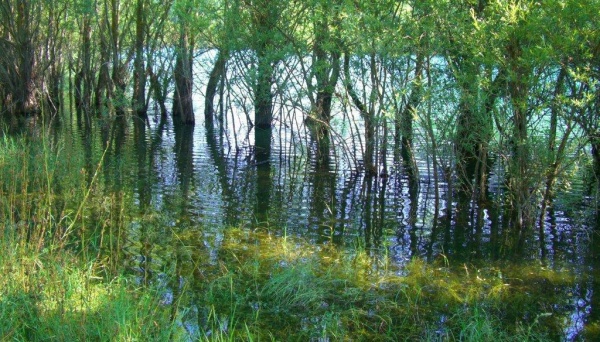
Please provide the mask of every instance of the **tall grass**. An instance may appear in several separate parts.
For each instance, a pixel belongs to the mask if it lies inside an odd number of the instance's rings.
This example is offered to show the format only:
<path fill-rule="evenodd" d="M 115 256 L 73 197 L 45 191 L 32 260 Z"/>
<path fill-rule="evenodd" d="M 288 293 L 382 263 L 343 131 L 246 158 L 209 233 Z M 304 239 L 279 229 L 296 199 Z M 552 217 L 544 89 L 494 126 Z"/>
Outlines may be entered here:
<path fill-rule="evenodd" d="M 102 238 L 112 230 L 121 228 L 113 226 L 117 221 L 109 207 L 122 204 L 116 203 L 118 196 L 106 196 L 91 178 L 87 177 L 82 158 L 63 141 L 51 141 L 46 134 L 35 137 L 17 137 L 2 135 L 0 143 L 0 273 L 0 340 L 28 341 L 43 340 L 73 341 L 78 340 L 167 340 L 177 334 L 170 310 L 160 305 L 155 290 L 137 288 L 124 277 L 107 255 L 99 252 L 110 247 Z"/>

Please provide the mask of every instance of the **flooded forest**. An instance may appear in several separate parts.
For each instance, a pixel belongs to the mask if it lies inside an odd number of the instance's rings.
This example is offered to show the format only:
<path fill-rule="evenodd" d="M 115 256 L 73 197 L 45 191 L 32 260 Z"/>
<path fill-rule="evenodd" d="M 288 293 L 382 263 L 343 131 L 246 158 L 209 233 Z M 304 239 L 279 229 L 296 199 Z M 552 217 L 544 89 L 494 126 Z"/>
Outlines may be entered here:
<path fill-rule="evenodd" d="M 499 341 L 579 341 L 600 339 L 600 181 L 600 0 L 441 0 L 308 0 L 0 0 L 0 271 L 0 340 L 172 340 L 179 341 L 264 340 L 335 341 L 340 340 Z"/>

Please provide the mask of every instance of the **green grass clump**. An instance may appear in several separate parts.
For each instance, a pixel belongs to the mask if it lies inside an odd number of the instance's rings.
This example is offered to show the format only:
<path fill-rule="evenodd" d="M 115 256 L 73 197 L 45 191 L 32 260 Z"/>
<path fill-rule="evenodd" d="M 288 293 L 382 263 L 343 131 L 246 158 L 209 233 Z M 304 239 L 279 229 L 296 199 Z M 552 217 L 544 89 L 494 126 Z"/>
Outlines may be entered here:
<path fill-rule="evenodd" d="M 366 251 L 346 251 L 330 246 L 316 246 L 300 239 L 276 237 L 266 233 L 240 229 L 230 229 L 227 233 L 219 256 L 223 266 L 202 282 L 193 292 L 200 293 L 200 306 L 208 308 L 200 327 L 203 338 L 209 340 L 217 334 L 220 340 L 234 339 L 275 340 L 444 340 L 479 341 L 492 339 L 511 341 L 535 341 L 551 338 L 561 331 L 551 331 L 545 319 L 563 319 L 538 314 L 548 298 L 538 293 L 535 300 L 529 300 L 531 293 L 521 294 L 528 276 L 519 270 L 508 271 L 521 277 L 514 285 L 499 272 L 499 268 L 480 270 L 462 265 L 456 269 L 441 265 L 432 265 L 416 259 L 402 269 L 392 267 L 383 260 L 370 257 Z M 553 279 L 556 286 L 568 283 L 570 279 Z M 544 269 L 531 277 L 544 277 Z M 531 321 L 526 318 L 527 314 L 533 315 Z"/>
<path fill-rule="evenodd" d="M 3 276 L 0 281 L 0 335 L 3 340 L 60 340 L 64 341 L 85 340 L 119 340 L 124 341 L 153 339 L 168 340 L 172 332 L 168 310 L 160 306 L 152 289 L 138 289 L 121 277 L 106 279 L 97 276 L 97 264 L 85 264 L 75 256 L 67 252 L 46 254 L 19 247 L 15 248 L 15 241 L 4 240 L 0 245 L 1 254 L 0 260 Z"/>
<path fill-rule="evenodd" d="M 82 159 L 72 151 L 64 151 L 68 143 L 50 143 L 45 137 L 33 138 L 16 138 L 5 135 L 0 142 L 0 273 L 0 340 L 25 341 L 50 340 L 67 341 L 100 340 L 104 341 L 163 340 L 177 338 L 179 331 L 172 309 L 160 304 L 158 290 L 151 287 L 141 288 L 114 266 L 118 261 L 118 246 L 111 237 L 122 219 L 114 214 L 114 206 L 121 203 L 113 196 L 105 196 L 92 177 L 87 177 Z M 109 253 L 116 253 L 112 259 Z"/>

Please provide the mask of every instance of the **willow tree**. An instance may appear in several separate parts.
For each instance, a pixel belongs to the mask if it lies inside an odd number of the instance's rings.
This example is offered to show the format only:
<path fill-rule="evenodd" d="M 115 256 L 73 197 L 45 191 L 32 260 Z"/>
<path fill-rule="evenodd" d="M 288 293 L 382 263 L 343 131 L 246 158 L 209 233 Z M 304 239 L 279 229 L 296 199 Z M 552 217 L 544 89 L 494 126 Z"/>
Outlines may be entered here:
<path fill-rule="evenodd" d="M 153 98 L 155 103 L 160 109 L 161 122 L 167 119 L 168 113 L 166 103 L 170 85 L 173 79 L 173 69 L 171 57 L 172 43 L 169 39 L 176 34 L 173 32 L 176 30 L 169 20 L 173 6 L 175 0 L 167 0 L 169 1 L 157 2 L 148 1 L 144 9 L 144 44 L 142 51 L 145 57 L 140 59 L 145 60 L 145 67 L 144 74 L 138 69 L 135 76 L 146 78 L 149 83 L 148 95 L 146 96 L 144 108 L 147 108 L 150 98 Z M 137 60 L 139 51 L 136 49 L 136 58 Z"/>
<path fill-rule="evenodd" d="M 56 113 L 62 101 L 62 83 L 65 66 L 65 42 L 69 37 L 67 12 L 71 3 L 67 1 L 48 2 L 31 0 L 19 0 L 17 1 L 0 1 L 0 49 L 3 53 L 0 57 L 0 104 L 3 112 L 14 118 L 32 114 L 37 114 L 46 109 L 51 113 Z"/>
<path fill-rule="evenodd" d="M 5 112 L 18 116 L 39 112 L 41 106 L 40 99 L 36 94 L 40 89 L 41 74 L 43 70 L 39 69 L 42 62 L 40 58 L 39 50 L 42 39 L 42 30 L 40 26 L 42 19 L 42 4 L 36 1 L 22 0 L 16 1 L 2 0 L 0 4 L 0 47 L 2 51 L 2 57 L 0 57 L 0 89 L 2 93 L 2 102 Z"/>
<path fill-rule="evenodd" d="M 495 124 L 503 166 L 507 169 L 504 181 L 507 191 L 507 214 L 505 219 L 521 239 L 528 233 L 535 223 L 538 210 L 540 210 L 540 230 L 543 235 L 543 223 L 546 207 L 550 203 L 555 184 L 566 161 L 568 148 L 572 145 L 575 119 L 582 113 L 574 103 L 569 104 L 563 100 L 578 93 L 575 88 L 569 89 L 570 47 L 581 44 L 569 44 L 568 40 L 576 41 L 580 38 L 567 38 L 575 32 L 586 28 L 591 19 L 580 18 L 571 22 L 563 1 L 551 1 L 542 6 L 526 1 L 502 1 L 487 5 L 480 16 L 472 16 L 472 27 L 486 37 L 478 40 L 486 42 L 485 49 L 480 51 L 490 69 L 488 76 L 489 81 L 486 96 L 476 102 L 487 113 L 494 113 L 487 119 Z M 561 32 L 556 29 L 562 26 L 566 29 Z M 571 5 L 581 4 L 575 0 Z M 496 97 L 503 100 L 496 103 Z"/>
<path fill-rule="evenodd" d="M 383 0 L 374 2 L 365 2 L 354 5 L 347 4 L 344 8 L 345 18 L 342 23 L 343 29 L 343 45 L 344 51 L 343 74 L 344 78 L 343 83 L 350 101 L 358 111 L 363 124 L 363 134 L 361 138 L 361 144 L 364 140 L 363 153 L 363 167 L 366 174 L 370 176 L 387 173 L 386 164 L 385 148 L 387 144 L 388 128 L 388 121 L 384 114 L 390 101 L 385 91 L 387 85 L 388 71 L 383 67 L 384 61 L 390 57 L 390 45 L 396 44 L 390 38 L 396 33 L 394 25 L 398 24 L 397 18 L 403 7 L 392 1 Z M 382 148 L 382 153 L 378 154 L 377 147 L 378 143 Z"/>
<path fill-rule="evenodd" d="M 597 13 L 600 9 L 600 2 L 595 0 L 572 0 L 555 4 L 553 9 L 556 13 L 555 20 L 555 25 L 558 29 L 553 31 L 552 42 L 562 66 L 566 70 L 564 95 L 558 99 L 568 107 L 568 116 L 584 134 L 587 149 L 590 153 L 592 162 L 591 185 L 595 184 L 595 189 L 592 188 L 596 198 L 596 216 L 600 219 L 600 31 L 595 29 Z"/>
<path fill-rule="evenodd" d="M 390 44 L 390 60 L 392 91 L 391 100 L 394 111 L 394 131 L 395 155 L 400 155 L 409 177 L 413 180 L 418 177 L 418 169 L 416 163 L 414 148 L 414 118 L 423 117 L 419 114 L 425 94 L 424 76 L 426 67 L 426 63 L 430 55 L 431 33 L 434 27 L 430 17 L 432 10 L 431 5 L 426 2 L 414 1 L 408 1 L 399 5 L 393 18 L 398 23 L 394 26 L 398 27 L 397 34 L 404 37 L 403 41 Z M 437 161 L 434 152 L 434 170 Z"/>
<path fill-rule="evenodd" d="M 74 85 L 74 100 L 76 108 L 78 123 L 82 123 L 82 113 L 85 114 L 86 123 L 89 123 L 89 115 L 92 99 L 94 73 L 92 67 L 92 56 L 93 52 L 92 41 L 92 25 L 93 19 L 97 14 L 97 9 L 95 3 L 89 0 L 82 0 L 73 15 L 77 18 L 77 26 L 79 27 L 76 65 L 74 66 L 75 70 Z"/>
<path fill-rule="evenodd" d="M 215 49 L 217 53 L 216 59 L 209 75 L 205 93 L 205 106 L 204 111 L 205 121 L 212 124 L 215 112 L 215 98 L 219 89 L 221 94 L 220 101 L 220 105 L 219 120 L 222 126 L 224 116 L 223 99 L 224 85 L 227 71 L 226 69 L 231 51 L 235 49 L 239 46 L 237 37 L 242 29 L 238 24 L 242 17 L 242 8 L 239 0 L 221 1 L 215 6 L 208 6 L 212 16 L 209 20 L 217 27 L 213 32 L 207 32 L 211 34 L 208 39 L 209 47 Z"/>
<path fill-rule="evenodd" d="M 126 92 L 129 82 L 129 67 L 134 54 L 133 37 L 129 34 L 134 22 L 134 11 L 131 3 L 118 0 L 105 0 L 98 5 L 99 20 L 97 24 L 99 45 L 98 58 L 95 62 L 99 66 L 95 86 L 95 106 L 99 113 L 106 114 L 123 114 L 129 106 L 130 101 Z"/>
<path fill-rule="evenodd" d="M 479 199 L 483 199 L 486 191 L 487 181 L 489 145 L 494 133 L 492 112 L 502 85 L 504 69 L 496 63 L 486 60 L 486 50 L 490 44 L 488 32 L 475 26 L 477 22 L 486 20 L 486 1 L 476 2 L 462 1 L 455 3 L 444 3 L 436 6 L 436 17 L 439 33 L 434 44 L 442 49 L 445 62 L 456 87 L 458 98 L 456 105 L 457 114 L 454 146 L 456 157 L 455 170 L 457 175 L 459 200 L 468 207 L 468 202 L 479 193 Z M 494 26 L 488 30 L 497 30 Z"/>

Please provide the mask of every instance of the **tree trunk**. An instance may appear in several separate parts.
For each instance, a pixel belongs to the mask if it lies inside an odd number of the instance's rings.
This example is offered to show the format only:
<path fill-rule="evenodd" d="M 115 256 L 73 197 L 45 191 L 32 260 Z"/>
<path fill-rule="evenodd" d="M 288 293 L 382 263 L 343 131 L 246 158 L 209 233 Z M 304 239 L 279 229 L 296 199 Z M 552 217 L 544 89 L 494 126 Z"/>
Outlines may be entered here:
<path fill-rule="evenodd" d="M 329 57 L 325 54 L 319 55 L 321 53 L 315 52 L 318 65 L 326 62 L 327 66 L 317 66 L 316 76 L 317 86 L 317 91 L 314 112 L 316 119 L 314 122 L 313 136 L 317 144 L 317 160 L 319 164 L 327 164 L 329 161 L 331 139 L 330 134 L 330 129 L 331 111 L 333 96 L 340 72 L 340 53 L 334 50 Z"/>
<path fill-rule="evenodd" d="M 102 106 L 107 105 L 107 100 L 112 98 L 112 89 L 109 66 L 110 64 L 110 46 L 105 35 L 101 34 L 99 45 L 100 45 L 100 58 L 99 62 L 100 64 L 96 86 L 95 93 L 95 107 L 98 111 Z M 101 31 L 105 31 L 108 23 L 104 22 L 101 25 Z"/>
<path fill-rule="evenodd" d="M 528 134 L 528 107 L 527 98 L 528 94 L 527 75 L 527 70 L 520 63 L 522 51 L 518 41 L 513 38 L 507 49 L 508 59 L 511 70 L 510 77 L 508 81 L 508 90 L 513 112 L 513 133 L 511 139 L 513 157 L 510 162 L 509 179 L 509 189 L 511 193 L 512 205 L 512 213 L 513 225 L 520 234 L 524 229 L 531 226 L 532 214 L 532 209 L 529 200 L 530 195 L 528 167 L 529 153 L 527 144 Z"/>
<path fill-rule="evenodd" d="M 257 77 L 255 87 L 255 124 L 258 128 L 265 129 L 270 128 L 272 124 L 273 114 L 273 110 L 272 106 L 273 96 L 271 89 L 273 82 L 273 67 L 265 47 L 264 47 L 257 51 L 258 64 L 257 73 Z"/>
<path fill-rule="evenodd" d="M 193 93 L 192 55 L 193 47 L 193 43 L 189 42 L 187 30 L 183 26 L 181 29 L 179 46 L 177 52 L 176 63 L 174 71 L 175 89 L 173 104 L 173 117 L 178 119 L 181 123 L 193 125 L 195 121 L 194 117 L 192 97 Z"/>
<path fill-rule="evenodd" d="M 223 50 L 219 50 L 215 64 L 210 74 L 208 82 L 206 87 L 205 106 L 204 115 L 205 113 L 205 121 L 212 123 L 214 118 L 214 98 L 217 92 L 219 81 L 225 76 L 226 70 L 226 65 L 228 58 L 228 52 Z"/>
<path fill-rule="evenodd" d="M 166 99 L 166 91 L 163 91 L 163 87 L 162 87 L 160 82 L 158 76 L 153 72 L 151 67 L 148 68 L 150 83 L 150 87 L 154 96 L 155 101 L 159 105 L 161 113 L 161 120 L 165 120 L 167 116 Z"/>
<path fill-rule="evenodd" d="M 133 104 L 132 104 L 134 109 L 139 117 L 146 118 L 147 116 L 146 99 L 146 70 L 144 64 L 144 48 L 145 28 L 146 26 L 144 8 L 145 0 L 137 0 L 136 9 L 136 25 L 135 48 L 134 73 Z"/>
<path fill-rule="evenodd" d="M 374 157 L 375 129 L 373 121 L 374 115 L 368 109 L 364 103 L 362 102 L 352 86 L 351 82 L 350 67 L 350 57 L 348 53 L 345 53 L 344 58 L 344 83 L 346 90 L 355 106 L 359 109 L 360 114 L 364 122 L 365 140 L 365 149 L 363 157 L 363 167 L 367 176 L 371 176 L 376 175 L 376 168 L 374 164 Z"/>
<path fill-rule="evenodd" d="M 572 128 L 570 124 L 568 126 L 566 131 L 561 140 L 558 151 L 556 151 L 556 141 L 558 122 L 559 107 L 556 103 L 552 106 L 550 122 L 550 130 L 548 136 L 548 151 L 553 159 L 553 163 L 548 168 L 546 172 L 546 185 L 540 209 L 539 228 L 540 240 L 544 241 L 546 213 L 548 207 L 551 206 L 554 196 L 554 187 L 558 174 L 558 170 L 562 162 L 562 160 L 568 139 Z M 561 93 L 566 73 L 566 68 L 561 68 L 556 82 L 554 93 L 554 101 L 556 102 Z"/>
<path fill-rule="evenodd" d="M 37 16 L 33 17 L 35 13 L 34 5 L 29 1 L 20 1 L 16 3 L 7 2 L 2 4 L 2 10 L 0 14 L 0 50 L 2 54 L 0 58 L 0 83 L 4 88 L 5 95 L 3 101 L 8 113 L 12 116 L 19 116 L 37 113 L 40 109 L 40 102 L 36 93 L 40 85 L 40 79 L 37 73 L 38 64 L 36 58 L 35 44 L 39 44 L 38 37 L 39 29 L 37 25 L 41 19 Z"/>
<path fill-rule="evenodd" d="M 401 153 L 401 156 L 409 177 L 416 177 L 417 171 L 417 167 L 413 149 L 413 119 L 417 107 L 421 101 L 422 89 L 423 55 L 422 53 L 417 53 L 414 72 L 415 76 L 412 87 L 412 90 L 409 99 L 400 116 Z"/>

